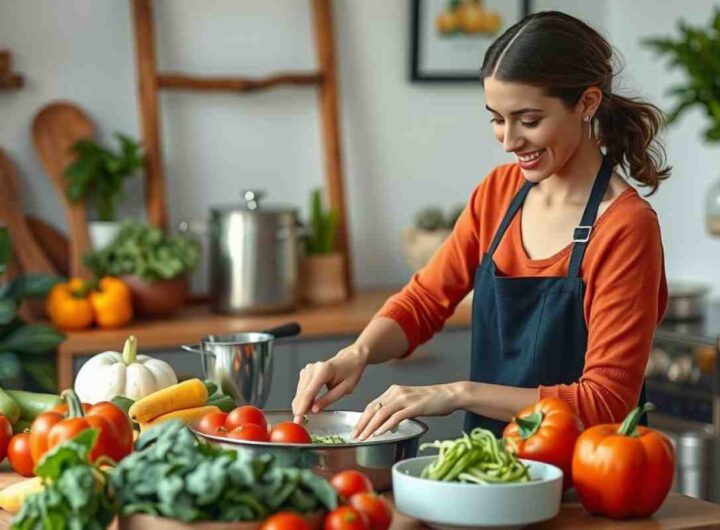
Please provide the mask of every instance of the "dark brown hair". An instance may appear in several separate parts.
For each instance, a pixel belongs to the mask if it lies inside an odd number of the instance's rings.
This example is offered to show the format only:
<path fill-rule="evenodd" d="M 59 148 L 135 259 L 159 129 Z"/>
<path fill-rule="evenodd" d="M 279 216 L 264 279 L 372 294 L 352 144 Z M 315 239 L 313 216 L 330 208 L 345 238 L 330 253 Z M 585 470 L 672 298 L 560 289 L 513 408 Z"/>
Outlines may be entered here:
<path fill-rule="evenodd" d="M 481 78 L 492 76 L 501 81 L 523 83 L 546 88 L 548 95 L 559 98 L 569 107 L 575 106 L 587 88 L 596 85 L 604 95 L 596 116 L 600 142 L 613 167 L 620 167 L 627 176 L 650 188 L 650 195 L 656 191 L 660 182 L 669 176 L 671 168 L 665 164 L 665 150 L 655 137 L 663 122 L 662 112 L 655 106 L 641 99 L 622 96 L 612 92 L 612 81 L 616 74 L 613 67 L 613 50 L 609 43 L 595 30 L 580 20 L 561 12 L 549 11 L 529 15 L 508 29 L 490 46 L 485 55 L 481 71 Z"/>

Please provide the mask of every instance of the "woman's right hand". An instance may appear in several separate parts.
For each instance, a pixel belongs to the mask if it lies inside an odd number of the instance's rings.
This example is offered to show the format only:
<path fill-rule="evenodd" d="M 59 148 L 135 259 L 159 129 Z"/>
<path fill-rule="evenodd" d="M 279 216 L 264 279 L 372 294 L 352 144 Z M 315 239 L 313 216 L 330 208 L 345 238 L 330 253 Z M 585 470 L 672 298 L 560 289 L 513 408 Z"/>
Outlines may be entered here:
<path fill-rule="evenodd" d="M 345 395 L 352 392 L 360 379 L 367 364 L 368 354 L 367 348 L 354 344 L 341 350 L 329 360 L 307 364 L 300 372 L 296 395 L 292 402 L 292 407 L 295 423 L 301 423 L 305 414 L 309 412 L 317 413 Z M 318 396 L 323 387 L 327 387 L 327 392 L 321 396 Z"/>

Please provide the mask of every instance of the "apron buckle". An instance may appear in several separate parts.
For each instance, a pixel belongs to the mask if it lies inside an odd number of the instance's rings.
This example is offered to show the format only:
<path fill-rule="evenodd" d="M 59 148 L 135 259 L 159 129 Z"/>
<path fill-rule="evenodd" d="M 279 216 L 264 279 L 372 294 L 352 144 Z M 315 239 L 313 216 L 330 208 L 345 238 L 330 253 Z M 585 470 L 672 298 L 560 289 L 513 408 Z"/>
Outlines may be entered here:
<path fill-rule="evenodd" d="M 574 229 L 573 238 L 573 243 L 584 243 L 589 241 L 590 235 L 592 230 L 592 226 L 583 225 L 579 225 Z"/>

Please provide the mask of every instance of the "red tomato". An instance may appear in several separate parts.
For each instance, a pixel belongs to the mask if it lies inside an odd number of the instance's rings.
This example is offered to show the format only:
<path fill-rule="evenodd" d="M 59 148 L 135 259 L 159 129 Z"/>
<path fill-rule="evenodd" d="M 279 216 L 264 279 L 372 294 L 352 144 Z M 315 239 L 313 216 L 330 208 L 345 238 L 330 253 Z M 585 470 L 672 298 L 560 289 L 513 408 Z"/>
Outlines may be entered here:
<path fill-rule="evenodd" d="M 10 441 L 7 451 L 9 461 L 14 471 L 25 477 L 30 477 L 34 476 L 34 462 L 31 454 L 30 441 L 30 437 L 29 433 L 21 433 L 14 436 Z"/>
<path fill-rule="evenodd" d="M 330 484 L 334 487 L 338 494 L 346 499 L 350 499 L 354 494 L 369 492 L 373 492 L 373 487 L 372 483 L 365 475 L 358 471 L 354 470 L 345 470 L 332 477 Z"/>
<path fill-rule="evenodd" d="M 342 506 L 332 511 L 326 516 L 324 524 L 324 530 L 369 530 L 368 522 L 363 515 L 354 508 L 350 506 Z"/>
<path fill-rule="evenodd" d="M 309 525 L 303 517 L 297 514 L 290 512 L 280 512 L 267 519 L 261 526 L 260 530 L 311 530 Z"/>
<path fill-rule="evenodd" d="M 236 408 L 228 414 L 225 425 L 230 432 L 237 427 L 247 424 L 255 424 L 260 426 L 267 431 L 267 421 L 262 411 L 255 407 L 249 405 Z"/>
<path fill-rule="evenodd" d="M 11 423 L 4 416 L 0 415 L 0 462 L 4 459 L 7 453 L 8 445 L 13 435 L 13 431 Z"/>
<path fill-rule="evenodd" d="M 291 421 L 278 423 L 270 432 L 270 441 L 278 443 L 311 443 L 312 441 L 310 435 L 304 427 Z"/>
<path fill-rule="evenodd" d="M 200 432 L 211 435 L 221 435 L 227 430 L 225 424 L 228 414 L 224 412 L 212 412 L 203 416 L 197 424 L 197 428 Z M 222 431 L 218 432 L 220 428 Z"/>
<path fill-rule="evenodd" d="M 244 424 L 230 431 L 227 435 L 228 438 L 250 441 L 258 441 L 265 442 L 270 441 L 267 431 L 258 425 L 254 424 Z"/>
<path fill-rule="evenodd" d="M 368 522 L 369 530 L 388 530 L 392 521 L 393 512 L 388 502 L 383 498 L 374 493 L 365 492 L 356 494 L 350 497 L 350 505 L 363 515 L 365 516 Z"/>

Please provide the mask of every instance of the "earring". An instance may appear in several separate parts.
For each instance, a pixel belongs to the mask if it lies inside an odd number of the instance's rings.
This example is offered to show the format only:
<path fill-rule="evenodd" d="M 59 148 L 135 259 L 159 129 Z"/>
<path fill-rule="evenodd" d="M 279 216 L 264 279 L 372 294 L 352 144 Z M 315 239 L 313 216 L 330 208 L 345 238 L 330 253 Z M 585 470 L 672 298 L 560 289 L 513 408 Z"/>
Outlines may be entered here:
<path fill-rule="evenodd" d="M 592 139 L 593 135 L 592 117 L 589 115 L 584 116 L 584 121 L 588 123 L 588 140 Z"/>

